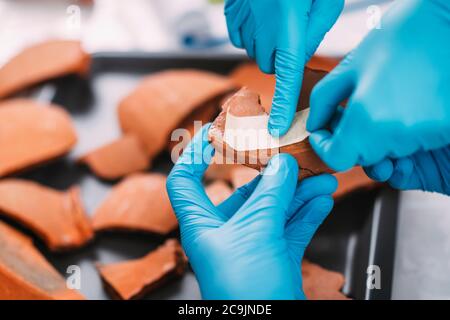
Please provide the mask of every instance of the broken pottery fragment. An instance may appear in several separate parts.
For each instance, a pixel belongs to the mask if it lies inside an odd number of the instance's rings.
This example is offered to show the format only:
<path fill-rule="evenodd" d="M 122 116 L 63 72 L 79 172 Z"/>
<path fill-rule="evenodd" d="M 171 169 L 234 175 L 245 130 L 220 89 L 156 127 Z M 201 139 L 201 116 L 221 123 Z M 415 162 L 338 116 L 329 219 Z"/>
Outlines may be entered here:
<path fill-rule="evenodd" d="M 101 178 L 109 180 L 114 180 L 132 173 L 143 171 L 149 168 L 150 162 L 143 145 L 137 137 L 133 135 L 126 135 L 106 145 L 92 151 L 81 157 L 78 161 L 87 165 L 95 174 Z"/>
<path fill-rule="evenodd" d="M 208 185 L 205 190 L 212 203 L 215 205 L 218 205 L 228 198 L 232 194 L 232 190 L 226 182 L 218 180 Z"/>
<path fill-rule="evenodd" d="M 139 298 L 161 286 L 171 279 L 179 277 L 184 274 L 187 266 L 187 259 L 178 241 L 174 239 L 169 239 L 162 245 L 142 258 L 116 263 L 105 265 L 97 265 L 99 271 L 106 289 L 114 299 L 119 299 L 126 300 Z"/>
<path fill-rule="evenodd" d="M 84 298 L 80 293 L 67 287 L 66 281 L 50 264 L 44 257 L 34 246 L 31 239 L 4 223 L 0 221 L 0 300 L 48 300 L 52 299 L 65 300 L 79 300 Z"/>
<path fill-rule="evenodd" d="M 90 222 L 84 211 L 78 188 L 72 188 L 65 192 L 54 190 L 31 181 L 16 179 L 5 179 L 0 181 L 0 214 L 5 216 L 18 222 L 40 237 L 51 250 L 58 251 L 66 250 L 79 247 L 87 243 L 93 237 L 93 233 Z"/>
<path fill-rule="evenodd" d="M 161 174 L 151 173 L 146 174 L 138 173 L 129 176 L 115 186 L 107 197 L 95 211 L 93 219 L 93 226 L 95 230 L 116 230 L 139 231 L 147 232 L 164 235 L 176 229 L 178 225 L 177 221 L 169 200 L 166 189 L 166 176 Z"/>
<path fill-rule="evenodd" d="M 219 162 L 222 160 L 220 156 L 218 157 L 214 156 L 211 161 L 211 163 L 206 171 L 204 176 L 207 181 L 222 180 L 227 182 L 231 184 L 234 189 L 238 188 L 249 182 L 258 176 L 259 171 L 243 165 L 230 163 L 232 164 L 225 163 Z"/>
<path fill-rule="evenodd" d="M 0 68 L 0 99 L 4 98 L 23 89 L 47 80 L 70 74 L 78 74 L 83 75 L 87 73 L 90 65 L 90 55 L 84 52 L 79 41 L 56 40 L 40 43 L 32 46 L 25 49 Z"/>
<path fill-rule="evenodd" d="M 340 273 L 328 270 L 318 265 L 305 260 L 302 261 L 302 272 L 303 290 L 307 299 L 310 300 L 349 300 L 341 291 L 342 287 L 344 286 L 345 280 L 344 276 Z"/>
<path fill-rule="evenodd" d="M 183 70 L 169 70 L 153 74 L 144 79 L 135 90 L 121 101 L 118 109 L 119 119 L 123 132 L 136 134 L 146 147 L 147 153 L 151 159 L 163 150 L 170 140 L 172 132 L 181 125 L 187 119 L 197 112 L 201 113 L 206 109 L 212 108 L 215 113 L 221 97 L 231 91 L 234 87 L 232 81 L 225 77 L 208 72 L 188 69 Z"/>
<path fill-rule="evenodd" d="M 238 164 L 243 164 L 256 169 L 260 169 L 267 165 L 271 157 L 278 153 L 288 153 L 295 157 L 301 169 L 299 173 L 300 178 L 316 175 L 327 172 L 333 172 L 320 159 L 312 149 L 307 138 L 308 134 L 305 128 L 307 114 L 300 114 L 307 111 L 303 108 L 299 115 L 299 121 L 295 121 L 290 131 L 282 138 L 276 141 L 267 132 L 268 115 L 260 103 L 259 96 L 246 88 L 243 88 L 227 101 L 222 112 L 212 124 L 209 133 L 209 138 L 218 154 L 221 154 L 226 161 L 231 161 Z M 305 69 L 305 84 L 312 78 L 308 76 L 316 73 L 316 71 Z M 244 143 L 232 145 L 233 139 L 242 140 Z M 260 123 L 259 127 L 252 128 L 254 122 Z M 233 127 L 227 122 L 232 120 L 236 123 Z M 284 144 L 280 143 L 286 137 Z M 308 107 L 309 103 L 301 106 Z M 248 138 L 245 132 L 249 133 Z M 228 136 L 232 138 L 227 140 Z M 318 79 L 317 75 L 313 76 Z"/>
<path fill-rule="evenodd" d="M 238 87 L 246 87 L 250 90 L 256 92 L 260 95 L 261 104 L 268 113 L 270 111 L 275 90 L 276 80 L 274 75 L 267 74 L 263 73 L 255 63 L 251 62 L 252 63 L 245 63 L 240 65 L 231 72 L 229 76 Z M 320 71 L 329 72 L 339 63 L 340 59 L 318 56 L 313 56 L 307 64 L 308 70 L 315 70 L 319 73 L 307 75 L 310 79 L 302 85 L 302 92 L 299 105 L 302 106 L 309 106 L 309 92 L 311 92 L 312 88 L 323 76 Z M 314 76 L 320 77 L 316 80 Z"/>
<path fill-rule="evenodd" d="M 13 99 L 0 103 L 0 177 L 4 176 L 53 159 L 65 154 L 73 147 L 76 142 L 76 134 L 71 122 L 70 118 L 66 111 L 59 107 L 54 105 L 41 105 L 31 100 L 21 99 Z"/>
<path fill-rule="evenodd" d="M 338 187 L 336 191 L 333 195 L 334 199 L 339 199 L 344 197 L 356 191 L 363 190 L 369 190 L 373 189 L 382 185 L 382 184 L 375 181 L 369 178 L 361 167 L 355 167 L 345 172 L 339 172 L 334 174 L 338 181 Z"/>
<path fill-rule="evenodd" d="M 205 173 L 205 179 L 209 181 L 216 180 L 222 180 L 229 183 L 236 189 L 252 181 L 259 173 L 259 171 L 239 164 L 223 164 L 215 163 L 213 158 L 213 163 L 210 165 Z M 333 196 L 335 200 L 339 200 L 357 191 L 373 189 L 382 185 L 371 179 L 368 178 L 361 167 L 355 167 L 345 172 L 336 173 L 332 174 L 337 178 L 338 183 L 338 187 Z"/>

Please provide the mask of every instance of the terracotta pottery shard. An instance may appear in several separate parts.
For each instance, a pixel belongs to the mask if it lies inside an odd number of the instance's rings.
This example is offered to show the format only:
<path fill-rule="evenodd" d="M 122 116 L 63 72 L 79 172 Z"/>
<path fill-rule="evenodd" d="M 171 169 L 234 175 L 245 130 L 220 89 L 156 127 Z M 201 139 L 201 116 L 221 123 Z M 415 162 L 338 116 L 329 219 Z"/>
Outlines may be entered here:
<path fill-rule="evenodd" d="M 58 273 L 33 245 L 31 239 L 2 222 L 0 222 L 0 300 L 40 300 L 44 299 L 79 300 L 84 298 L 80 293 L 67 287 L 65 279 Z"/>
<path fill-rule="evenodd" d="M 221 164 L 214 162 L 215 160 L 213 162 L 208 168 L 205 174 L 205 179 L 209 181 L 218 180 L 222 180 L 232 184 L 234 189 L 238 188 L 252 181 L 259 173 L 257 170 L 237 164 Z M 337 201 L 357 191 L 364 190 L 370 190 L 383 185 L 368 178 L 361 167 L 354 167 L 348 171 L 339 173 L 332 174 L 338 179 L 338 186 L 337 191 L 332 195 Z"/>
<path fill-rule="evenodd" d="M 63 109 L 53 105 L 40 105 L 30 100 L 20 99 L 15 99 L 0 103 L 0 177 L 7 175 L 50 160 L 68 152 L 76 142 L 76 134 L 68 114 Z"/>
<path fill-rule="evenodd" d="M 211 108 L 211 102 L 215 101 L 233 89 L 233 83 L 227 78 L 207 72 L 187 69 L 185 70 L 171 70 L 153 74 L 143 80 L 141 84 L 128 96 L 120 104 L 118 110 L 119 118 L 122 129 L 125 133 L 132 133 L 137 135 L 146 146 L 148 155 L 152 158 L 164 149 L 169 142 L 172 131 L 182 124 L 193 112 L 203 108 Z M 218 101 L 212 105 L 217 110 Z"/>
<path fill-rule="evenodd" d="M 181 247 L 177 240 L 173 239 L 169 239 L 161 246 L 144 257 L 139 259 L 117 263 L 106 265 L 98 265 L 97 267 L 101 275 L 104 284 L 107 290 L 113 298 L 126 300 L 139 298 L 161 286 L 171 279 L 183 275 L 187 266 L 187 260 Z"/>
<path fill-rule="evenodd" d="M 0 69 L 0 99 L 10 95 L 28 87 L 39 83 L 43 81 L 69 74 L 86 74 L 90 65 L 90 55 L 84 52 L 79 41 L 61 41 L 57 40 L 41 43 L 27 48 L 13 58 Z"/>
<path fill-rule="evenodd" d="M 233 192 L 229 185 L 223 181 L 218 180 L 212 183 L 206 187 L 206 192 L 211 201 L 214 205 L 218 205 L 228 198 L 232 193 Z"/>
<path fill-rule="evenodd" d="M 259 70 L 258 66 L 254 63 L 247 63 L 239 66 L 230 74 L 230 78 L 240 87 L 246 87 L 251 91 L 259 93 L 261 102 L 262 105 L 267 112 L 270 110 L 275 89 L 276 81 L 275 76 L 271 75 L 265 74 Z"/>
<path fill-rule="evenodd" d="M 356 191 L 361 190 L 368 190 L 373 189 L 381 185 L 381 184 L 369 178 L 361 167 L 355 167 L 350 170 L 345 172 L 335 173 L 334 175 L 338 181 L 338 188 L 334 194 L 333 193 L 334 198 L 339 199 Z"/>
<path fill-rule="evenodd" d="M 315 153 L 311 147 L 307 138 L 299 142 L 276 148 L 238 151 L 232 148 L 224 139 L 227 113 L 229 113 L 236 117 L 244 117 L 257 116 L 266 114 L 264 109 L 259 102 L 258 95 L 250 90 L 243 88 L 227 101 L 222 112 L 216 119 L 211 126 L 209 133 L 209 138 L 217 152 L 223 156 L 225 160 L 248 166 L 259 170 L 267 164 L 272 156 L 278 153 L 288 153 L 295 157 L 301 169 L 299 174 L 300 178 L 316 175 L 327 172 L 333 172 L 320 159 Z M 317 72 L 305 68 L 305 85 L 312 87 L 307 80 L 311 81 L 311 75 L 314 75 L 314 81 L 320 78 L 315 74 Z M 301 105 L 307 108 L 310 103 Z"/>
<path fill-rule="evenodd" d="M 118 230 L 141 231 L 159 234 L 166 234 L 176 229 L 178 224 L 169 200 L 166 189 L 166 176 L 159 174 L 133 174 L 115 186 L 102 204 L 96 209 L 93 220 L 93 225 L 95 230 Z"/>
<path fill-rule="evenodd" d="M 93 237 L 93 232 L 89 221 L 83 209 L 79 194 L 78 188 L 72 188 L 66 192 L 57 191 L 30 181 L 15 179 L 6 179 L 0 181 L 0 213 L 19 222 L 39 236 L 51 250 L 60 251 L 82 246 Z"/>
<path fill-rule="evenodd" d="M 104 179 L 113 180 L 117 179 L 132 173 L 146 170 L 150 165 L 150 161 L 143 146 L 138 138 L 133 135 L 126 135 L 111 143 L 90 152 L 79 159 L 79 162 L 83 163 L 89 166 L 92 171 L 98 176 Z"/>
<path fill-rule="evenodd" d="M 246 87 L 250 90 L 259 93 L 262 105 L 268 113 L 270 111 L 275 90 L 276 80 L 274 75 L 265 74 L 259 70 L 258 66 L 254 63 L 244 63 L 233 70 L 230 74 L 230 77 L 238 87 Z M 309 79 L 303 84 L 301 97 L 299 103 L 300 106 L 309 106 L 309 94 L 311 91 L 313 86 L 328 72 L 329 72 L 339 63 L 340 59 L 318 56 L 313 56 L 307 65 L 308 69 L 318 71 L 315 73 L 308 75 Z M 321 71 L 326 73 L 319 72 Z"/>
<path fill-rule="evenodd" d="M 342 59 L 342 57 L 334 57 L 324 56 L 314 55 L 307 64 L 307 68 L 308 67 L 312 69 L 328 71 L 328 72 L 335 68 L 340 62 Z"/>
<path fill-rule="evenodd" d="M 345 300 L 349 299 L 341 292 L 341 290 L 345 282 L 344 276 L 338 272 L 327 270 L 318 265 L 305 260 L 302 263 L 303 290 L 308 300 Z"/>
<path fill-rule="evenodd" d="M 220 180 L 226 181 L 232 185 L 235 189 L 240 187 L 244 185 L 252 180 L 257 177 L 260 171 L 238 164 L 234 164 L 220 163 L 220 158 L 213 157 L 212 162 L 209 166 L 205 173 L 205 179 L 209 181 Z"/>

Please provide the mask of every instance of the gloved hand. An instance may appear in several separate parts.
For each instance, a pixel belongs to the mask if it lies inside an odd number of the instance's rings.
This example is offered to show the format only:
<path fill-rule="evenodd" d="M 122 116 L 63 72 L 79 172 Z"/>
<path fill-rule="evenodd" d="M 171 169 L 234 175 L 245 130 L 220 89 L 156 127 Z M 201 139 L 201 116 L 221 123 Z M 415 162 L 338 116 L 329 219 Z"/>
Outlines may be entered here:
<path fill-rule="evenodd" d="M 411 155 L 421 150 L 430 150 L 444 147 L 450 143 L 450 4 L 448 0 L 406 0 L 395 2 L 381 21 L 381 30 L 374 29 L 352 53 L 314 88 L 311 98 L 311 110 L 307 125 L 308 131 L 313 132 L 310 137 L 311 145 L 320 157 L 332 168 L 339 171 L 346 170 L 357 164 L 370 166 L 386 158 L 399 158 Z M 341 117 L 334 117 L 337 104 L 349 97 L 348 104 Z M 334 118 L 334 130 L 326 130 Z"/>
<path fill-rule="evenodd" d="M 450 195 L 450 145 L 443 148 L 426 152 L 421 151 L 411 156 L 398 159 L 386 159 L 375 165 L 370 167 L 364 168 L 368 176 L 375 180 L 383 182 L 387 181 L 392 187 L 403 190 L 412 190 L 416 189 L 420 190 L 440 193 Z"/>
<path fill-rule="evenodd" d="M 306 179 L 297 185 L 298 165 L 290 155 L 282 154 L 272 158 L 264 174 L 238 190 L 228 199 L 218 206 L 214 206 L 206 195 L 201 181 L 211 155 L 212 148 L 207 141 L 208 124 L 195 137 L 178 161 L 168 178 L 167 187 L 170 199 L 180 225 L 182 244 L 198 280 L 203 298 L 208 299 L 282 299 L 305 298 L 302 289 L 300 264 L 304 251 L 316 230 L 331 210 L 333 205 L 333 199 L 331 195 L 337 187 L 336 179 L 329 174 Z"/>
<path fill-rule="evenodd" d="M 343 8 L 344 0 L 225 0 L 225 12 L 230 40 L 236 47 L 245 48 L 249 57 L 256 60 L 259 67 L 264 73 L 276 73 L 276 87 L 269 122 L 269 131 L 273 136 L 283 135 L 287 132 L 292 122 L 296 110 L 303 77 L 304 65 L 314 53 L 325 35 L 336 21 Z"/>

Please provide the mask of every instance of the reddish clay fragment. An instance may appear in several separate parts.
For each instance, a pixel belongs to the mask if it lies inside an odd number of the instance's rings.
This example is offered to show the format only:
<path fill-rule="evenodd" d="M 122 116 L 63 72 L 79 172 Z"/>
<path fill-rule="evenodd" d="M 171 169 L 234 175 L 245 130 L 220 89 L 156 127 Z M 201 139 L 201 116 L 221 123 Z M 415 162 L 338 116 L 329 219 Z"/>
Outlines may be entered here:
<path fill-rule="evenodd" d="M 117 140 L 90 152 L 79 159 L 79 162 L 83 163 L 89 166 L 92 171 L 98 176 L 104 179 L 113 180 L 120 178 L 129 174 L 146 170 L 150 164 L 150 160 L 149 160 L 143 145 L 137 137 L 133 135 L 125 135 Z"/>
<path fill-rule="evenodd" d="M 244 63 L 236 68 L 231 72 L 230 77 L 238 87 L 246 87 L 250 90 L 259 93 L 261 101 L 261 104 L 267 112 L 270 112 L 275 89 L 276 80 L 274 75 L 269 75 L 262 72 L 255 63 Z M 320 56 L 313 56 L 307 64 L 307 69 L 319 71 L 318 73 L 313 75 L 309 74 L 310 79 L 303 84 L 302 91 L 303 96 L 300 101 L 299 105 L 305 105 L 309 106 L 309 93 L 312 89 L 312 88 L 323 76 L 320 71 L 328 72 L 329 72 L 339 63 L 340 59 Z M 319 76 L 319 80 L 314 78 L 315 75 Z"/>
<path fill-rule="evenodd" d="M 259 102 L 258 95 L 250 90 L 243 88 L 227 101 L 222 112 L 216 119 L 211 126 L 209 133 L 209 138 L 218 154 L 222 154 L 225 160 L 248 166 L 259 170 L 267 164 L 272 156 L 278 153 L 288 153 L 295 157 L 301 170 L 298 177 L 303 178 L 327 172 L 333 172 L 321 160 L 312 149 L 307 138 L 297 143 L 275 149 L 269 149 L 249 151 L 237 151 L 233 149 L 223 140 L 227 112 L 229 112 L 235 116 L 257 116 L 265 113 L 264 109 Z M 304 83 L 310 90 L 313 86 L 310 82 L 312 78 L 315 81 L 320 78 L 316 71 L 305 69 Z M 309 104 L 301 104 L 302 108 L 308 108 Z M 308 100 L 310 91 L 307 91 L 308 97 L 299 99 Z M 322 71 L 321 75 L 325 75 Z"/>
<path fill-rule="evenodd" d="M 361 167 L 354 167 L 348 171 L 344 172 L 335 173 L 334 175 L 338 181 L 338 186 L 337 190 L 333 195 L 335 199 L 339 199 L 353 192 L 360 190 L 368 190 L 373 189 L 381 185 L 381 184 L 369 178 Z"/>
<path fill-rule="evenodd" d="M 30 181 L 15 179 L 6 179 L 0 181 L 0 214 L 4 215 L 19 222 L 39 236 L 51 250 L 58 251 L 79 247 L 91 240 L 93 236 L 93 232 L 89 221 L 84 211 L 81 201 L 78 188 L 72 188 L 65 192 L 57 191 Z"/>
<path fill-rule="evenodd" d="M 216 117 L 219 112 L 218 104 L 217 101 L 207 103 L 209 104 L 195 111 L 182 122 L 178 127 L 180 129 L 184 129 L 184 134 L 180 137 L 175 136 L 169 140 L 167 149 L 171 154 L 172 159 L 176 161 L 182 153 L 185 148 L 201 127 L 207 123 L 211 122 Z M 196 121 L 200 123 L 196 127 L 195 123 Z"/>
<path fill-rule="evenodd" d="M 178 225 L 177 221 L 172 209 L 166 190 L 166 176 L 159 174 L 138 174 L 131 175 L 114 187 L 111 192 L 100 206 L 96 209 L 93 220 L 93 225 L 95 230 L 115 230 L 142 231 L 164 235 L 176 229 Z"/>
<path fill-rule="evenodd" d="M 327 270 L 318 265 L 305 260 L 302 263 L 302 270 L 303 290 L 308 300 L 349 300 L 341 291 L 342 288 L 345 282 L 344 276 L 338 272 Z"/>
<path fill-rule="evenodd" d="M 71 122 L 69 115 L 60 107 L 53 105 L 41 105 L 36 103 L 31 100 L 21 99 L 15 99 L 0 103 L 0 177 L 7 175 L 50 160 L 65 154 L 71 149 L 76 142 L 76 134 Z"/>
<path fill-rule="evenodd" d="M 228 198 L 232 194 L 232 190 L 226 182 L 218 180 L 212 183 L 206 187 L 206 192 L 211 201 L 214 205 L 218 205 Z"/>
<path fill-rule="evenodd" d="M 181 247 L 177 240 L 173 239 L 169 239 L 161 246 L 144 257 L 139 259 L 122 262 L 106 265 L 98 265 L 97 267 L 100 273 L 105 287 L 113 298 L 122 300 L 137 299 L 144 296 L 155 289 L 162 286 L 170 280 L 179 277 L 184 274 L 187 266 L 187 260 Z"/>
<path fill-rule="evenodd" d="M 60 275 L 40 253 L 34 246 L 31 239 L 2 222 L 0 222 L 0 300 L 80 300 L 85 298 L 80 293 L 67 287 L 65 279 Z"/>
<path fill-rule="evenodd" d="M 78 74 L 83 75 L 87 73 L 90 65 L 90 55 L 84 52 L 79 41 L 54 40 L 34 45 L 24 50 L 0 68 L 0 99 L 8 96 L 21 90 L 44 81 L 66 75 L 71 74 Z"/>
<path fill-rule="evenodd" d="M 144 79 L 138 87 L 120 103 L 118 110 L 119 118 L 122 129 L 125 133 L 134 133 L 145 144 L 148 156 L 152 158 L 164 149 L 168 143 L 173 130 L 179 127 L 189 117 L 195 112 L 199 112 L 204 108 L 218 110 L 218 102 L 220 98 L 234 88 L 232 83 L 228 78 L 211 73 L 202 71 L 185 69 L 187 70 L 170 70 L 153 74 Z"/>

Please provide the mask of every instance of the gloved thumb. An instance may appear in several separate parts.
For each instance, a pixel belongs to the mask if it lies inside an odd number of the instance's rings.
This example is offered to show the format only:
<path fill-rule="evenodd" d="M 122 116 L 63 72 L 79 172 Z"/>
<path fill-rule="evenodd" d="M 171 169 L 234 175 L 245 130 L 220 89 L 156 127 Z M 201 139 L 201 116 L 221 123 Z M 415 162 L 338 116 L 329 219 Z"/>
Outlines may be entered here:
<path fill-rule="evenodd" d="M 262 230 L 272 230 L 281 234 L 283 233 L 288 211 L 294 195 L 298 178 L 298 165 L 295 159 L 291 155 L 285 154 L 280 154 L 273 157 L 270 161 L 268 166 L 264 171 L 260 180 L 253 193 L 234 216 L 228 221 L 233 224 L 238 224 L 243 227 L 249 226 L 249 227 L 257 225 Z"/>

